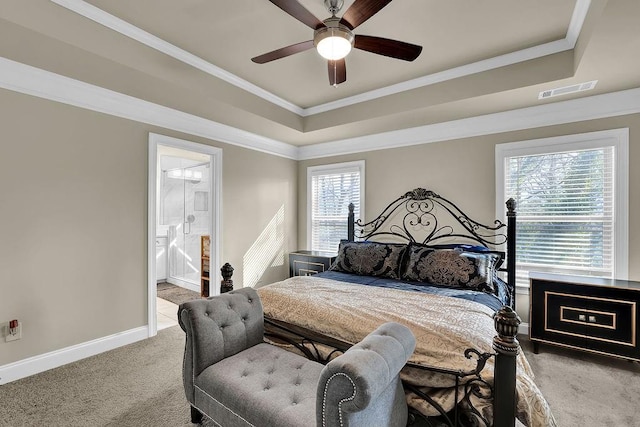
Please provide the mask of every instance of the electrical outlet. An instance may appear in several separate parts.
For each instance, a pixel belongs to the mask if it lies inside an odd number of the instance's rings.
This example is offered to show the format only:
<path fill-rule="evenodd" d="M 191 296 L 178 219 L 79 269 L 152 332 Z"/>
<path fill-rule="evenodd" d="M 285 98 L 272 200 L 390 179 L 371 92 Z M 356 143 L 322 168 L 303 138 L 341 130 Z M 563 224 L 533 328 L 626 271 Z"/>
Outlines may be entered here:
<path fill-rule="evenodd" d="M 3 333 L 5 337 L 5 342 L 9 342 L 21 339 L 22 337 L 22 322 L 19 322 L 15 332 L 16 333 L 12 334 L 10 332 L 9 322 L 6 322 L 3 326 Z"/>

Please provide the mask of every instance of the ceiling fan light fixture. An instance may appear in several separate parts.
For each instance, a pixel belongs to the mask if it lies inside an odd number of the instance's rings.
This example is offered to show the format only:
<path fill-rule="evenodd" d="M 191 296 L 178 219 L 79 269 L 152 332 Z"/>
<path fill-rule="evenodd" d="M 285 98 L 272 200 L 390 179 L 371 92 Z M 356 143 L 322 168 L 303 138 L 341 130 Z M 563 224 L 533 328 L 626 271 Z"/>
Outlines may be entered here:
<path fill-rule="evenodd" d="M 268 0 L 273 4 L 300 22 L 314 30 L 313 40 L 309 40 L 290 45 L 258 56 L 250 59 L 255 63 L 262 64 L 315 48 L 320 56 L 327 60 L 327 67 L 330 85 L 336 86 L 346 81 L 346 63 L 344 59 L 353 48 L 388 57 L 408 61 L 413 61 L 419 56 L 422 50 L 422 46 L 381 37 L 360 35 L 354 36 L 353 31 L 393 0 L 353 0 L 346 12 L 340 18 L 336 16 L 344 5 L 345 0 L 324 0 L 325 6 L 332 16 L 321 21 L 301 4 L 299 0 Z"/>
<path fill-rule="evenodd" d="M 318 53 L 324 58 L 328 60 L 338 60 L 347 56 L 350 52 L 354 43 L 354 36 L 349 29 L 337 27 L 326 27 L 316 30 L 314 41 Z"/>

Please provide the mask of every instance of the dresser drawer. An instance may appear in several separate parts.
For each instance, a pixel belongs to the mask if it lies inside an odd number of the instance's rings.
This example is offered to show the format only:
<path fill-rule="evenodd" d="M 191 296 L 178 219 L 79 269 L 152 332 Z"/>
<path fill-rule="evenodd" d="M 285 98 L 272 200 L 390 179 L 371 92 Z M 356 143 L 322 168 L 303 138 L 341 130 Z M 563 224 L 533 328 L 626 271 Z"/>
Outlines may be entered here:
<path fill-rule="evenodd" d="M 635 324 L 636 302 L 609 298 L 575 295 L 559 292 L 545 291 L 545 333 L 551 333 L 562 334 L 587 339 L 585 345 L 597 348 L 601 342 L 607 349 L 612 344 L 624 346 L 635 347 Z"/>

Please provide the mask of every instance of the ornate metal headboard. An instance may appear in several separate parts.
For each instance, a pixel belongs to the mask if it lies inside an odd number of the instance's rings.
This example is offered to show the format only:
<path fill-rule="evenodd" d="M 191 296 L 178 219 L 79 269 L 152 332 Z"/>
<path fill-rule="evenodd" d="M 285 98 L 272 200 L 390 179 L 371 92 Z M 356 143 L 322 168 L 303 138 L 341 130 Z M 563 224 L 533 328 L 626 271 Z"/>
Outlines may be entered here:
<path fill-rule="evenodd" d="M 500 269 L 507 272 L 507 283 L 511 289 L 515 291 L 515 249 L 516 223 L 515 200 L 510 199 L 506 202 L 507 210 L 507 225 L 496 219 L 492 225 L 485 225 L 474 220 L 458 208 L 454 203 L 432 191 L 421 188 L 417 188 L 404 194 L 392 202 L 374 219 L 366 223 L 354 218 L 354 204 L 349 204 L 348 231 L 348 240 L 352 241 L 356 238 L 370 240 L 375 237 L 382 237 L 382 240 L 388 239 L 425 244 L 440 244 L 446 240 L 467 243 L 478 244 L 500 251 L 500 247 L 507 246 L 502 252 L 506 253 L 506 268 Z"/>

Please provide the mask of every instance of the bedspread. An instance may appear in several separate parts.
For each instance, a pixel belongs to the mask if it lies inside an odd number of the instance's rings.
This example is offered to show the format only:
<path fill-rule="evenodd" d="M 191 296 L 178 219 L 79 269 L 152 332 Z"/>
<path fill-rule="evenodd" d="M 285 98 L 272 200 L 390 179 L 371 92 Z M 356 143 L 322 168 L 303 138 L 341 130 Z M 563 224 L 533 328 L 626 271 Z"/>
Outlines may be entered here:
<path fill-rule="evenodd" d="M 266 317 L 296 325 L 332 338 L 355 344 L 381 324 L 390 320 L 409 326 L 416 338 L 417 346 L 410 362 L 425 366 L 451 370 L 472 370 L 476 367 L 475 359 L 466 359 L 463 351 L 471 347 L 482 353 L 486 352 L 493 353 L 492 340 L 496 333 L 493 324 L 493 311 L 478 303 L 444 296 L 418 293 L 386 288 L 366 287 L 315 277 L 294 277 L 258 289 Z M 556 425 L 548 405 L 534 381 L 532 370 L 521 351 L 517 359 L 517 418 L 528 427 L 548 427 Z M 402 373 L 403 380 L 419 387 L 423 390 L 447 411 L 453 409 L 455 397 L 455 378 L 450 375 L 406 367 Z M 472 396 L 473 406 L 481 412 L 485 418 L 492 420 L 492 404 L 490 400 Z M 426 403 L 414 396 L 409 398 L 409 405 L 428 415 L 436 415 Z M 481 377 L 492 384 L 494 359 L 490 357 Z"/>

